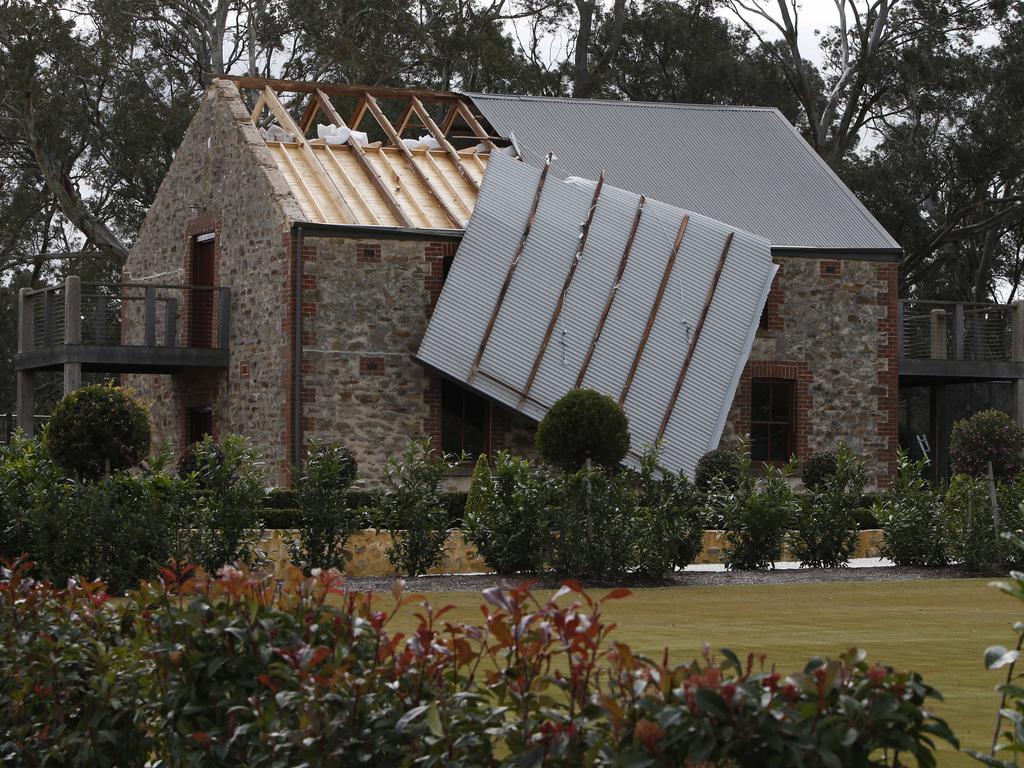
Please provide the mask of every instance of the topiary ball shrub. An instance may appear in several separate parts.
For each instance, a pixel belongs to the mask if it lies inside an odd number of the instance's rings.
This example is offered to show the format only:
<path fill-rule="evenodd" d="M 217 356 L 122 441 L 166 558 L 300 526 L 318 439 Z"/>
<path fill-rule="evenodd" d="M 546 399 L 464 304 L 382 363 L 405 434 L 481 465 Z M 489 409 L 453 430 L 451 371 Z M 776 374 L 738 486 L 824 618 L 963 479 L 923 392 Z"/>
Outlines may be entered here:
<path fill-rule="evenodd" d="M 111 385 L 89 385 L 71 393 L 58 403 L 43 432 L 42 439 L 48 455 L 63 469 L 84 479 L 94 479 L 108 473 L 137 466 L 146 456 L 151 444 L 151 432 L 147 409 L 130 390 Z"/>
<path fill-rule="evenodd" d="M 802 478 L 805 488 L 811 491 L 816 491 L 823 487 L 828 480 L 836 476 L 838 469 L 838 463 L 837 454 L 832 451 L 817 451 L 811 455 L 802 467 Z"/>
<path fill-rule="evenodd" d="M 567 471 L 575 471 L 585 466 L 588 459 L 597 466 L 612 468 L 620 464 L 630 447 L 630 438 L 628 418 L 622 408 L 610 397 L 589 389 L 575 389 L 563 396 L 552 406 L 539 424 L 536 435 L 536 446 L 545 461 Z"/>
<path fill-rule="evenodd" d="M 742 470 L 742 463 L 740 455 L 736 451 L 720 448 L 707 452 L 699 459 L 695 469 L 694 478 L 694 483 L 699 490 L 706 492 L 712 489 L 716 481 L 722 484 L 730 491 L 735 491 L 739 484 Z"/>
<path fill-rule="evenodd" d="M 950 457 L 953 473 L 978 477 L 987 476 L 987 463 L 991 461 L 994 475 L 997 479 L 1014 477 L 1021 472 L 1024 449 L 1024 430 L 1002 411 L 992 409 L 976 413 L 968 419 L 960 420 L 954 424 L 950 441 Z"/>

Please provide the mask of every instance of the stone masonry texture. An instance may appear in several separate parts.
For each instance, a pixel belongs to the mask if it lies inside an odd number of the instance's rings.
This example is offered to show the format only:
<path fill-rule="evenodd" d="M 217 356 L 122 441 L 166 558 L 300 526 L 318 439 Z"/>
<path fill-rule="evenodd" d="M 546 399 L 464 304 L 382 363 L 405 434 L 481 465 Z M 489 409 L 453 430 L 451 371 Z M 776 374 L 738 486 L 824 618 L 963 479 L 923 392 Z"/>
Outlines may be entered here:
<path fill-rule="evenodd" d="M 782 267 L 768 303 L 767 327 L 758 331 L 747 367 L 742 377 L 722 436 L 722 445 L 732 445 L 750 428 L 750 380 L 759 377 L 790 379 L 796 384 L 797 412 L 797 456 L 802 459 L 819 450 L 835 449 L 841 440 L 865 459 L 873 481 L 883 485 L 894 471 L 897 446 L 898 411 L 896 332 L 897 265 L 891 262 L 800 258 L 776 258 Z"/>
<path fill-rule="evenodd" d="M 267 482 L 280 485 L 287 481 L 288 420 L 286 410 L 290 352 L 286 313 L 290 288 L 290 257 L 289 222 L 303 215 L 233 85 L 220 80 L 208 89 L 153 203 L 124 270 L 124 281 L 180 285 L 188 280 L 193 235 L 215 232 L 215 284 L 231 287 L 230 366 L 227 370 L 159 376 L 125 376 L 125 383 L 135 388 L 150 406 L 155 443 L 165 443 L 177 454 L 184 446 L 188 408 L 211 407 L 215 434 L 240 433 L 249 438 L 264 456 Z"/>
<path fill-rule="evenodd" d="M 242 433 L 264 455 L 267 484 L 288 485 L 294 441 L 338 441 L 352 448 L 368 486 L 379 483 L 387 458 L 400 453 L 412 437 L 441 441 L 441 379 L 413 361 L 458 242 L 448 240 L 329 237 L 307 229 L 302 242 L 302 306 L 301 435 L 292 429 L 295 290 L 293 224 L 305 218 L 233 85 L 219 80 L 207 91 L 142 228 L 124 271 L 125 281 L 180 285 L 188 281 L 194 235 L 215 232 L 215 284 L 231 288 L 230 363 L 228 370 L 123 378 L 150 404 L 155 442 L 183 450 L 190 408 L 212 408 L 215 435 Z M 893 472 L 897 437 L 896 264 L 851 259 L 778 257 L 780 268 L 722 437 L 722 445 L 731 445 L 750 428 L 750 381 L 757 377 L 788 378 L 796 384 L 798 457 L 845 443 L 866 457 L 874 480 L 882 484 Z M 504 408 L 492 408 L 489 447 L 533 456 L 534 424 Z M 138 335 L 139 313 L 127 314 L 125 334 Z"/>

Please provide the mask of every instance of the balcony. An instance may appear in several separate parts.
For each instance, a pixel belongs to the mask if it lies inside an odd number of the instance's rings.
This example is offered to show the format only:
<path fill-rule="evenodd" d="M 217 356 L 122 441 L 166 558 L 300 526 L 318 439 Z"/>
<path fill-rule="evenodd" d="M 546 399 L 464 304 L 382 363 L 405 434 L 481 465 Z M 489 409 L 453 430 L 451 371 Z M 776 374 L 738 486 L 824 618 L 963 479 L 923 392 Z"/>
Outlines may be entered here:
<path fill-rule="evenodd" d="M 1024 379 L 1024 301 L 1006 305 L 978 303 L 913 300 L 907 299 L 899 302 L 899 371 L 901 376 L 926 379 L 968 380 Z"/>
<path fill-rule="evenodd" d="M 229 364 L 228 333 L 230 318 L 230 290 L 224 287 L 167 285 L 135 283 L 88 283 L 71 276 L 63 284 L 20 292 L 19 351 L 14 361 L 17 371 L 62 370 L 67 364 L 80 365 L 82 370 L 109 373 L 173 373 L 184 368 L 223 368 Z"/>

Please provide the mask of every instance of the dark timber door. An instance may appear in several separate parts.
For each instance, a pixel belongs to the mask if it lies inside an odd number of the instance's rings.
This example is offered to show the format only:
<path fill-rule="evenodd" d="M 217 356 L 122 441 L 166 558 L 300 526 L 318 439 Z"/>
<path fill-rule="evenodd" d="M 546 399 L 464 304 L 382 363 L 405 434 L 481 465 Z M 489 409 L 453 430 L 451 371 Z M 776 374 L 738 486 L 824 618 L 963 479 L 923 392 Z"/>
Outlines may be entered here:
<path fill-rule="evenodd" d="M 212 348 L 213 342 L 214 291 L 211 289 L 214 284 L 214 238 L 212 234 L 198 236 L 193 240 L 190 283 L 193 287 L 190 291 L 190 306 L 188 347 Z M 198 288 L 205 285 L 209 288 Z"/>

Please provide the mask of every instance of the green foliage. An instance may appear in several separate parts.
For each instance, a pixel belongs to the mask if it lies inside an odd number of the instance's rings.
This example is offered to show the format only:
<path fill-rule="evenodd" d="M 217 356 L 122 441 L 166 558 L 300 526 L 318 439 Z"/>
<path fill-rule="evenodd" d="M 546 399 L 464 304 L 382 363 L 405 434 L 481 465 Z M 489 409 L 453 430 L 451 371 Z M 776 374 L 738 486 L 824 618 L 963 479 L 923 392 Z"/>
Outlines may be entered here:
<path fill-rule="evenodd" d="M 551 508 L 550 564 L 558 573 L 575 577 L 608 577 L 625 573 L 630 563 L 630 533 L 632 524 L 631 515 L 635 508 L 631 490 L 621 474 L 607 472 L 597 467 L 585 467 L 574 472 L 563 473 L 554 483 L 555 493 Z"/>
<path fill-rule="evenodd" d="M 376 519 L 389 533 L 393 544 L 387 553 L 388 561 L 403 573 L 412 576 L 421 575 L 442 561 L 448 533 L 449 517 L 445 498 L 440 486 L 445 474 L 459 464 L 458 458 L 452 455 L 438 455 L 432 448 L 429 441 L 412 441 L 401 457 L 390 457 L 385 468 L 384 488 L 377 501 Z"/>
<path fill-rule="evenodd" d="M 724 530 L 727 544 L 724 554 L 725 566 L 731 570 L 767 570 L 781 557 L 784 537 L 795 506 L 794 494 L 786 480 L 794 468 L 792 464 L 781 467 L 765 464 L 763 478 L 754 477 L 749 451 L 744 444 L 740 454 L 740 474 L 735 489 L 730 489 L 722 480 L 714 483 L 708 497 L 710 510 L 719 527 Z"/>
<path fill-rule="evenodd" d="M 89 479 L 138 465 L 149 452 L 151 437 L 148 412 L 130 391 L 119 387 L 104 385 L 90 385 L 79 389 L 66 396 L 57 406 L 47 423 L 42 436 L 43 444 L 49 456 L 67 472 Z"/>
<path fill-rule="evenodd" d="M 836 475 L 839 470 L 839 455 L 833 451 L 816 451 L 801 466 L 801 477 L 804 485 L 808 490 L 815 491 L 823 487 L 828 480 Z"/>
<path fill-rule="evenodd" d="M 348 501 L 349 490 L 357 475 L 357 465 L 349 449 L 337 444 L 314 444 L 310 445 L 304 470 L 295 477 L 295 496 L 300 512 L 297 541 L 292 541 L 289 548 L 292 562 L 308 572 L 314 568 L 343 568 L 346 557 L 344 548 L 350 536 L 361 528 L 363 519 L 357 510 L 350 507 Z"/>
<path fill-rule="evenodd" d="M 698 461 L 695 469 L 694 480 L 696 486 L 700 491 L 707 492 L 715 488 L 723 487 L 731 491 L 737 488 L 741 480 L 743 469 L 743 462 L 742 451 L 738 452 L 730 449 L 718 448 L 705 453 Z"/>
<path fill-rule="evenodd" d="M 729 765 L 737 768 L 819 766 L 935 766 L 936 741 L 958 744 L 945 722 L 931 714 L 929 703 L 942 698 L 916 674 L 868 663 L 856 648 L 834 659 L 812 658 L 801 672 L 778 674 L 762 655 L 741 659 L 728 649 L 688 662 L 645 659 L 611 638 L 615 626 L 603 618 L 605 603 L 630 594 L 619 588 L 596 600 L 571 581 L 546 600 L 524 587 L 485 590 L 482 625 L 462 624 L 395 585 L 391 607 L 369 594 L 347 591 L 335 570 L 308 577 L 292 568 L 283 582 L 229 567 L 213 580 L 168 571 L 124 600 L 109 601 L 100 584 L 87 583 L 60 590 L 30 580 L 25 563 L 12 563 L 0 573 L 0 755 L 10 765 L 195 766 L 325 765 L 394 765 L 514 768 L 528 763 L 556 768 L 632 766 Z M 389 621 L 410 602 L 420 603 L 409 639 L 389 630 Z"/>
<path fill-rule="evenodd" d="M 1017 425 L 1010 416 L 999 410 L 991 409 L 977 413 L 969 418 L 958 421 L 954 424 L 950 440 L 950 461 L 954 473 L 980 477 L 987 476 L 987 463 L 991 462 L 995 478 L 1002 479 L 1016 476 L 1024 466 L 1024 429 Z"/>
<path fill-rule="evenodd" d="M 633 486 L 633 507 L 630 516 L 629 541 L 632 567 L 639 575 L 655 579 L 661 579 L 671 574 L 676 567 L 682 568 L 691 563 L 702 549 L 704 525 L 704 497 L 686 477 L 658 468 L 658 452 L 651 448 L 644 453 L 638 473 L 628 473 L 625 480 Z"/>
<path fill-rule="evenodd" d="M 184 488 L 180 495 L 181 511 L 180 540 L 176 546 L 175 559 L 181 562 L 194 562 L 212 573 L 224 565 L 240 561 L 251 565 L 258 557 L 257 546 L 261 537 L 262 505 L 265 494 L 259 454 L 239 435 L 228 435 L 220 444 L 209 435 L 191 447 L 179 470 Z"/>
<path fill-rule="evenodd" d="M 547 512 L 551 501 L 550 478 L 526 459 L 501 451 L 495 455 L 493 473 L 488 465 L 487 456 L 480 456 L 475 466 L 465 511 L 464 530 L 467 537 L 490 567 L 500 574 L 535 573 L 543 570 L 549 547 L 551 521 Z"/>
<path fill-rule="evenodd" d="M 943 512 L 943 498 L 927 481 L 924 476 L 927 460 L 912 461 L 902 448 L 897 455 L 897 474 L 884 494 L 874 504 L 874 514 L 884 525 L 884 542 L 881 554 L 899 566 L 940 566 L 948 563 Z"/>
<path fill-rule="evenodd" d="M 0 444 L 0 557 L 12 558 L 31 550 L 31 526 L 34 495 L 38 487 L 58 483 L 61 479 L 59 470 L 46 457 L 38 440 L 28 438 L 19 430 L 12 438 L 8 446 Z"/>
<path fill-rule="evenodd" d="M 842 443 L 836 453 L 829 454 L 835 462 L 834 471 L 819 473 L 812 487 L 797 496 L 788 542 L 791 550 L 802 567 L 824 568 L 845 566 L 856 549 L 859 534 L 858 525 L 858 514 L 866 480 L 863 462 Z M 819 468 L 828 462 L 823 458 L 819 463 Z M 803 480 L 807 486 L 806 474 Z"/>
<path fill-rule="evenodd" d="M 545 461 L 561 469 L 572 472 L 584 467 L 588 460 L 601 467 L 613 468 L 619 465 L 628 452 L 630 444 L 629 424 L 625 412 L 612 398 L 589 389 L 575 389 L 562 396 L 547 412 L 537 427 L 536 442 L 538 450 Z"/>

